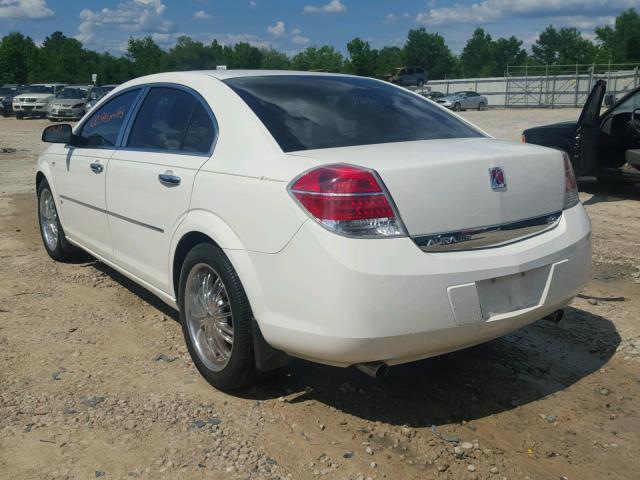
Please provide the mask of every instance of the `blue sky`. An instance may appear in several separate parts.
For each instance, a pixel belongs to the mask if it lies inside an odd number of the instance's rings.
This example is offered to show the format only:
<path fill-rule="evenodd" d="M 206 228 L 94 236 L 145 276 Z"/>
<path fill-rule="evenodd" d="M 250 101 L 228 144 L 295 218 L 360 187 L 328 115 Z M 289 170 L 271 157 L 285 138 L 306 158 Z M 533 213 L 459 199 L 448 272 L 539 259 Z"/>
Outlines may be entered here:
<path fill-rule="evenodd" d="M 259 46 L 270 46 L 292 53 L 312 45 L 330 44 L 344 52 L 346 43 L 355 36 L 368 40 L 375 48 L 387 45 L 402 45 L 409 29 L 420 27 L 442 34 L 454 52 L 459 53 L 475 27 L 480 25 L 495 37 L 517 35 L 528 47 L 547 25 L 576 27 L 592 39 L 595 26 L 612 24 L 616 15 L 627 8 L 640 6 L 640 0 L 330 0 L 0 0 L 0 36 L 16 29 L 40 42 L 51 32 L 58 30 L 83 42 L 87 48 L 121 54 L 128 38 L 150 35 L 164 48 L 171 47 L 179 35 L 185 34 L 207 43 L 216 38 L 222 43 L 246 41 Z"/>

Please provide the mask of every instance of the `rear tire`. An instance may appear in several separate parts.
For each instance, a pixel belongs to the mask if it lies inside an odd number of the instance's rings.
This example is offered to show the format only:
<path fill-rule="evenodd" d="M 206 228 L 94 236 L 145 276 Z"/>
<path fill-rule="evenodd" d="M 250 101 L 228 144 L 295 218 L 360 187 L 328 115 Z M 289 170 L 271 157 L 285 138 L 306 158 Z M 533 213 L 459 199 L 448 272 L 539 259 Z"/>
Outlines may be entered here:
<path fill-rule="evenodd" d="M 197 369 L 210 384 L 220 390 L 228 391 L 241 388 L 256 383 L 269 375 L 256 368 L 253 344 L 253 334 L 251 325 L 253 316 L 249 302 L 241 282 L 230 261 L 219 247 L 209 243 L 200 243 L 191 249 L 184 261 L 181 269 L 178 293 L 182 330 L 191 357 Z"/>
<path fill-rule="evenodd" d="M 484 102 L 480 102 L 478 105 L 478 106 L 477 110 L 480 111 L 484 111 L 486 107 L 486 106 Z"/>
<path fill-rule="evenodd" d="M 77 251 L 66 239 L 62 226 L 60 223 L 53 195 L 47 180 L 42 180 L 37 189 L 39 228 L 45 249 L 50 257 L 56 261 L 65 262 L 71 259 Z"/>

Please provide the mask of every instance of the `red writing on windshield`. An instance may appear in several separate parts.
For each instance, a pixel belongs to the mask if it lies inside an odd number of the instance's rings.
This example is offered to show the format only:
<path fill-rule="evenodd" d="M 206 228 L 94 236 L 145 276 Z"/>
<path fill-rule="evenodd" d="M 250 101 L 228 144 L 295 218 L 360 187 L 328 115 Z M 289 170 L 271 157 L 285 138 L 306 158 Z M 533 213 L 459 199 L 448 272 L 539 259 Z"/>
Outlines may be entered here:
<path fill-rule="evenodd" d="M 125 114 L 125 106 L 120 106 L 117 110 L 110 112 L 106 111 L 102 112 L 92 117 L 89 123 L 90 127 L 95 128 L 102 124 L 107 124 L 115 120 L 119 120 L 124 118 Z"/>

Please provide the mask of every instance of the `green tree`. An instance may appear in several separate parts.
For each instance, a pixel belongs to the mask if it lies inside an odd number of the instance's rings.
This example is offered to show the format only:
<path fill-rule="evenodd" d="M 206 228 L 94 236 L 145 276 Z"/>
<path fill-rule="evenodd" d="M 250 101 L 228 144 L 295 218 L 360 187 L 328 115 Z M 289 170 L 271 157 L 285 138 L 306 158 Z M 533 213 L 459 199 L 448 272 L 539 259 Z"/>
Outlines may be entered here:
<path fill-rule="evenodd" d="M 494 41 L 489 34 L 485 32 L 482 28 L 476 28 L 472 36 L 467 42 L 460 57 L 460 72 L 463 77 L 479 77 L 502 76 L 508 65 L 515 65 L 525 63 L 527 56 L 526 52 L 522 47 L 522 42 L 513 36 L 507 39 L 503 38 Z"/>
<path fill-rule="evenodd" d="M 129 38 L 126 56 L 133 62 L 133 73 L 136 77 L 159 72 L 161 68 L 162 59 L 165 54 L 159 46 L 154 41 L 150 35 L 140 39 Z"/>
<path fill-rule="evenodd" d="M 430 79 L 439 79 L 453 76 L 456 68 L 456 60 L 440 34 L 427 32 L 424 28 L 414 29 L 409 31 L 407 41 L 404 47 L 405 59 L 408 66 L 418 66 L 426 69 Z"/>
<path fill-rule="evenodd" d="M 12 32 L 2 38 L 0 42 L 0 84 L 5 83 L 26 83 L 28 80 L 29 72 L 33 65 L 34 56 L 37 54 L 37 48 L 30 37 L 25 37 L 22 33 L 16 32 Z"/>
<path fill-rule="evenodd" d="M 581 33 L 576 28 L 562 28 L 558 31 L 550 24 L 539 36 L 532 48 L 533 56 L 533 60 L 541 64 L 559 64 L 592 63 L 598 60 L 598 50 L 592 42 L 582 37 Z"/>
<path fill-rule="evenodd" d="M 378 51 L 377 59 L 376 72 L 377 76 L 384 76 L 392 73 L 395 69 L 404 65 L 405 63 L 404 50 L 396 46 L 392 47 L 384 47 Z"/>
<path fill-rule="evenodd" d="M 241 42 L 233 46 L 231 59 L 230 68 L 239 69 L 259 69 L 261 65 L 262 55 L 260 49 L 245 42 Z"/>
<path fill-rule="evenodd" d="M 203 43 L 192 40 L 189 36 L 180 36 L 177 41 L 176 45 L 163 55 L 161 62 L 163 71 L 181 71 L 210 69 L 216 66 L 211 49 L 205 46 Z"/>
<path fill-rule="evenodd" d="M 88 62 L 89 55 L 78 40 L 67 37 L 60 31 L 57 31 L 45 38 L 38 54 L 38 64 L 34 66 L 34 70 L 31 76 L 31 81 L 52 81 L 69 83 L 82 81 L 90 83 L 91 67 Z"/>
<path fill-rule="evenodd" d="M 290 69 L 291 65 L 291 61 L 287 55 L 274 49 L 261 49 L 261 62 L 260 69 L 285 70 Z"/>
<path fill-rule="evenodd" d="M 350 72 L 361 76 L 372 76 L 376 73 L 377 67 L 378 51 L 374 49 L 372 50 L 368 42 L 356 37 L 347 44 L 347 49 L 350 55 L 349 66 Z"/>
<path fill-rule="evenodd" d="M 292 60 L 292 67 L 296 70 L 310 71 L 315 70 L 331 72 L 342 72 L 344 69 L 344 58 L 341 53 L 337 51 L 331 46 L 326 45 L 319 47 L 309 47 L 303 51 L 294 56 Z"/>
<path fill-rule="evenodd" d="M 487 33 L 482 28 L 478 27 L 474 31 L 471 38 L 467 42 L 460 56 L 460 67 L 461 75 L 468 78 L 482 76 L 488 76 L 489 72 L 492 68 L 492 48 L 493 42 L 491 36 Z"/>
<path fill-rule="evenodd" d="M 514 36 L 512 36 L 507 39 L 500 38 L 492 43 L 492 60 L 493 64 L 492 69 L 491 76 L 502 76 L 506 70 L 508 65 L 522 65 L 526 63 L 527 59 L 527 53 L 522 47 L 523 42 Z"/>
<path fill-rule="evenodd" d="M 616 19 L 614 27 L 607 26 L 596 29 L 597 38 L 602 47 L 604 60 L 620 63 L 631 62 L 640 62 L 640 16 L 634 9 L 630 9 L 620 14 Z"/>

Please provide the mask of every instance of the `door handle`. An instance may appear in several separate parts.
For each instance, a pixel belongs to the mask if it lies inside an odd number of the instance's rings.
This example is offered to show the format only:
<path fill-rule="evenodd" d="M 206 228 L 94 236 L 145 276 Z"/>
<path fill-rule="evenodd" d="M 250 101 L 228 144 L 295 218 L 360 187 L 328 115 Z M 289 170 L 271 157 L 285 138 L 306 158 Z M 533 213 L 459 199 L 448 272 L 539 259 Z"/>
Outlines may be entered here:
<path fill-rule="evenodd" d="M 91 163 L 90 166 L 91 170 L 95 173 L 98 174 L 103 172 L 104 168 L 104 166 L 100 163 L 96 163 L 98 162 L 94 163 Z"/>
<path fill-rule="evenodd" d="M 158 179 L 161 184 L 168 187 L 171 187 L 180 185 L 181 179 L 179 176 L 174 175 L 170 173 L 163 173 L 158 175 Z"/>

